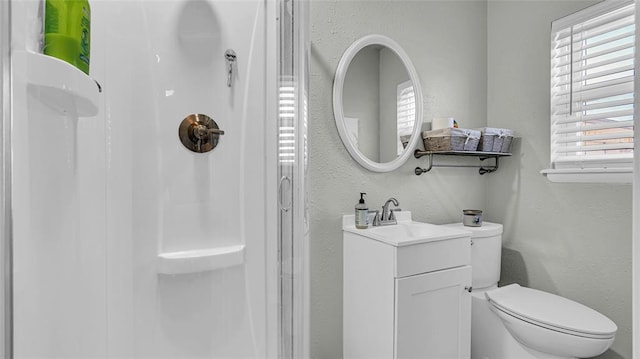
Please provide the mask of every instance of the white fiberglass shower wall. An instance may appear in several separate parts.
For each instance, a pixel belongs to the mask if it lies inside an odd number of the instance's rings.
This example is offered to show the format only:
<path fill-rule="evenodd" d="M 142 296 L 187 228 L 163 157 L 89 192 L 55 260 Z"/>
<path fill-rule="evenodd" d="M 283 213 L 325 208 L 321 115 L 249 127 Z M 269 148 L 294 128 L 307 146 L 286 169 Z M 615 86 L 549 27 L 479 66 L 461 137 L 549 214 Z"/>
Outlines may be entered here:
<path fill-rule="evenodd" d="M 282 33 L 281 15 L 292 10 L 293 1 L 235 0 L 182 0 L 90 1 L 92 17 L 90 78 L 66 63 L 38 54 L 39 1 L 11 1 L 12 125 L 12 303 L 11 352 L 15 358 L 124 358 L 270 358 L 291 355 L 299 345 L 282 337 L 302 328 L 304 291 L 304 281 L 288 274 L 304 275 L 285 263 L 303 251 L 290 249 L 294 235 L 307 232 L 297 229 L 299 216 L 287 214 L 305 212 L 302 163 L 281 164 L 279 154 L 278 89 L 284 75 L 298 94 L 297 77 L 281 73 Z M 216 148 L 203 154 L 190 151 L 178 137 L 180 123 L 190 114 L 206 114 L 223 130 Z M 296 104 L 292 124 L 295 148 L 305 146 Z M 280 177 L 293 168 L 295 173 L 284 187 Z M 232 62 L 225 55 L 228 49 L 236 54 Z"/>

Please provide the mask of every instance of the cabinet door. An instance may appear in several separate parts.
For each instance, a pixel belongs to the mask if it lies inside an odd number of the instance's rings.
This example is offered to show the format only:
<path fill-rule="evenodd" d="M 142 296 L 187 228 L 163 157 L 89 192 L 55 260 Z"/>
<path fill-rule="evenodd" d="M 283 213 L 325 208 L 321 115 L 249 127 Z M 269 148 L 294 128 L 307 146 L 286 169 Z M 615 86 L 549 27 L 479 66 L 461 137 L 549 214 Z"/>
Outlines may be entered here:
<path fill-rule="evenodd" d="M 470 352 L 471 294 L 464 288 L 471 285 L 471 266 L 466 266 L 396 279 L 396 306 L 395 359 L 434 358 L 441 359 L 470 358 Z"/>

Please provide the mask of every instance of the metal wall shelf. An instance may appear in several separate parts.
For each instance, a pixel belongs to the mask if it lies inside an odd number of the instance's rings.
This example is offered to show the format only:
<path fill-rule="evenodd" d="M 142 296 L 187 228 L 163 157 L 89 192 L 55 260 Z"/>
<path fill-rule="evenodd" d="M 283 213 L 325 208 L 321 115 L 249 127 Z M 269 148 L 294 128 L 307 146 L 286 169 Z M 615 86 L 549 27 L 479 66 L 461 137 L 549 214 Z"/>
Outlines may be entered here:
<path fill-rule="evenodd" d="M 494 172 L 498 170 L 499 162 L 499 157 L 504 157 L 511 156 L 511 153 L 493 152 L 469 151 L 424 151 L 417 149 L 414 153 L 414 158 L 420 158 L 426 155 L 429 159 L 427 168 L 416 167 L 414 171 L 416 175 L 420 175 L 423 173 L 428 172 L 434 167 L 458 167 L 463 168 L 467 167 L 474 168 L 479 168 L 479 174 L 481 175 Z M 434 156 L 455 156 L 478 157 L 480 161 L 484 161 L 488 159 L 494 159 L 494 166 L 473 165 L 453 164 L 434 164 Z"/>

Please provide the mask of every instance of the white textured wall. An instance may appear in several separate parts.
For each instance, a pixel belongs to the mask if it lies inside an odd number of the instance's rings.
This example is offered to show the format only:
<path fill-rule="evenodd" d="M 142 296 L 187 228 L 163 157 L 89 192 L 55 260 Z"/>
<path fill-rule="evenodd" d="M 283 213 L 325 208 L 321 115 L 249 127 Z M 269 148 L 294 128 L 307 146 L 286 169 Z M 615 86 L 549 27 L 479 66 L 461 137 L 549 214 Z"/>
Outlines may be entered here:
<path fill-rule="evenodd" d="M 514 157 L 503 161 L 504 166 L 488 185 L 487 220 L 504 223 L 505 229 L 502 270 L 502 283 L 517 282 L 576 300 L 601 312 L 618 324 L 619 332 L 612 349 L 601 358 L 631 358 L 631 269 L 632 189 L 630 185 L 616 185 L 562 184 L 549 182 L 538 172 L 549 165 L 549 56 L 550 22 L 594 3 L 594 1 L 489 1 L 488 8 L 488 126 L 514 128 L 522 140 L 514 151 Z"/>
<path fill-rule="evenodd" d="M 434 223 L 459 222 L 461 209 L 480 207 L 486 202 L 486 176 L 479 176 L 476 169 L 459 169 L 437 168 L 421 176 L 414 176 L 413 169 L 417 166 L 424 166 L 427 160 L 411 158 L 401 169 L 385 174 L 369 172 L 353 161 L 341 143 L 334 121 L 332 106 L 333 77 L 341 55 L 353 41 L 367 34 L 378 33 L 391 37 L 401 45 L 411 58 L 421 79 L 424 94 L 425 118 L 452 116 L 464 127 L 480 127 L 486 123 L 486 2 L 432 1 L 327 1 L 313 0 L 311 4 L 311 71 L 309 141 L 310 150 L 311 286 L 311 358 L 335 359 L 342 357 L 342 244 L 341 215 L 352 212 L 360 192 L 367 192 L 370 209 L 380 207 L 387 198 L 394 196 L 398 199 L 402 208 L 412 211 L 417 220 Z"/>

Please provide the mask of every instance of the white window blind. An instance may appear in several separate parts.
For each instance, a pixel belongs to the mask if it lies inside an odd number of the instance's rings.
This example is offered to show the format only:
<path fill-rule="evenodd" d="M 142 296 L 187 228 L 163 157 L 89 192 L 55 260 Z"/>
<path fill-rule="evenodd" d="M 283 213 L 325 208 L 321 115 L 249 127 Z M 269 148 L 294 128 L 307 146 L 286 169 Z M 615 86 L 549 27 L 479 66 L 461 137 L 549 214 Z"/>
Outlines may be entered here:
<path fill-rule="evenodd" d="M 295 127 L 294 127 L 296 103 L 294 83 L 282 82 L 279 88 L 279 138 L 278 147 L 279 163 L 295 163 L 296 148 L 295 145 Z"/>
<path fill-rule="evenodd" d="M 578 172 L 583 171 L 610 172 L 631 171 L 633 158 L 634 74 L 635 18 L 633 1 L 606 1 L 552 23 L 551 44 L 551 165 L 553 170 Z"/>
<path fill-rule="evenodd" d="M 397 85 L 397 154 L 401 155 L 404 150 L 402 143 L 402 136 L 412 135 L 415 119 L 415 95 L 412 81 L 410 80 Z"/>

